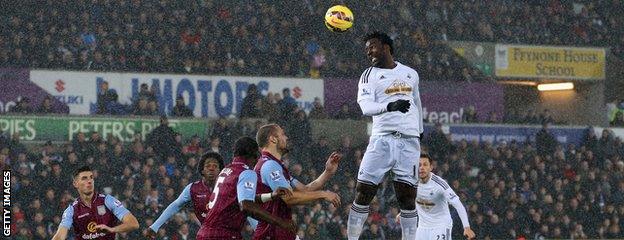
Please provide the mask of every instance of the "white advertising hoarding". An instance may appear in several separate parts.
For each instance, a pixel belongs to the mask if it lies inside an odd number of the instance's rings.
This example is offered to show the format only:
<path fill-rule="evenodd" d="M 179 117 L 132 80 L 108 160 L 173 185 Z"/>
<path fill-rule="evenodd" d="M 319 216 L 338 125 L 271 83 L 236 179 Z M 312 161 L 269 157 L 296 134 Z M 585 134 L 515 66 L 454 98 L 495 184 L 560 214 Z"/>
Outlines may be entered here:
<path fill-rule="evenodd" d="M 324 81 L 319 79 L 223 76 L 186 75 L 178 74 L 119 73 L 80 72 L 32 70 L 30 74 L 30 80 L 37 85 L 69 106 L 71 114 L 95 114 L 98 88 L 103 81 L 109 82 L 109 88 L 118 94 L 120 103 L 127 105 L 132 104 L 132 99 L 136 99 L 141 84 L 146 82 L 149 86 L 156 85 L 158 90 L 158 99 L 161 113 L 169 113 L 175 105 L 176 96 L 182 95 L 188 107 L 193 110 L 195 116 L 208 117 L 229 116 L 237 116 L 243 99 L 246 95 L 247 87 L 251 84 L 256 84 L 261 94 L 265 95 L 269 92 L 281 93 L 284 88 L 289 88 L 292 96 L 300 107 L 309 112 L 316 97 L 324 101 Z"/>

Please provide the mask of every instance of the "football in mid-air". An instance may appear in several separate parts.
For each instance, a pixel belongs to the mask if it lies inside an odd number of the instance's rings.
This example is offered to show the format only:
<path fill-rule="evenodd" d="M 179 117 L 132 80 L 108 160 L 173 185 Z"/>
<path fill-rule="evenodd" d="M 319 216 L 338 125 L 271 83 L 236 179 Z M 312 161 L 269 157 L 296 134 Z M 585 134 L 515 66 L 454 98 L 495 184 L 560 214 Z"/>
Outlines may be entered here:
<path fill-rule="evenodd" d="M 353 26 L 354 17 L 351 10 L 345 6 L 341 5 L 335 5 L 328 9 L 325 15 L 324 21 L 327 28 L 334 32 L 344 32 Z"/>

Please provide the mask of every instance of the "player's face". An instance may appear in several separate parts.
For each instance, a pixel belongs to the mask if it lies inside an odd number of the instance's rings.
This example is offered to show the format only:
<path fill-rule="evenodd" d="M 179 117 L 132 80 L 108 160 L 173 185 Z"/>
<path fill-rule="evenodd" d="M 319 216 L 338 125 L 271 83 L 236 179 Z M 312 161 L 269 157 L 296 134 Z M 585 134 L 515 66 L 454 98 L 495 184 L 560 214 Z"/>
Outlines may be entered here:
<path fill-rule="evenodd" d="M 208 180 L 215 180 L 218 175 L 220 171 L 219 165 L 216 159 L 207 159 L 205 162 L 203 170 L 204 175 L 205 175 Z"/>
<path fill-rule="evenodd" d="M 426 179 L 429 175 L 432 169 L 431 163 L 429 158 L 420 158 L 419 165 L 419 172 L 418 170 L 419 178 L 422 180 Z"/>
<path fill-rule="evenodd" d="M 93 193 L 94 189 L 94 180 L 93 173 L 89 171 L 85 171 L 80 173 L 79 174 L 74 180 L 73 184 L 80 194 L 89 195 Z"/>
<path fill-rule="evenodd" d="M 275 137 L 276 139 L 276 143 L 278 151 L 280 151 L 281 154 L 284 154 L 288 152 L 288 146 L 287 144 L 288 138 L 285 134 L 284 130 L 281 128 L 279 128 Z"/>
<path fill-rule="evenodd" d="M 373 65 L 374 66 L 375 66 L 382 62 L 382 60 L 384 57 L 384 47 L 380 40 L 375 38 L 371 39 L 366 42 L 365 51 L 367 56 Z"/>

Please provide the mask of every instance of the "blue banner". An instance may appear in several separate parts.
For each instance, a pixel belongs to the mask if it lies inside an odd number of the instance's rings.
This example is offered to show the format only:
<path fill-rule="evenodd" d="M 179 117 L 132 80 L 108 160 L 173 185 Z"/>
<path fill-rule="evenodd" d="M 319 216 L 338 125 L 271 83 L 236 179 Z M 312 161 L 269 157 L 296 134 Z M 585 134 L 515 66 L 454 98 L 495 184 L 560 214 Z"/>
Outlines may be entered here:
<path fill-rule="evenodd" d="M 534 142 L 536 134 L 543 128 L 540 126 L 518 125 L 461 125 L 447 125 L 443 126 L 443 131 L 447 134 L 451 134 L 452 141 L 457 141 L 464 140 L 471 141 L 476 140 L 482 143 L 483 142 L 498 143 L 503 141 L 508 142 L 514 141 L 521 142 L 525 142 L 527 141 Z M 583 127 L 551 127 L 547 130 L 563 145 L 573 144 L 578 146 L 582 144 L 587 128 Z M 425 124 L 425 135 L 427 135 L 434 130 L 434 124 Z"/>

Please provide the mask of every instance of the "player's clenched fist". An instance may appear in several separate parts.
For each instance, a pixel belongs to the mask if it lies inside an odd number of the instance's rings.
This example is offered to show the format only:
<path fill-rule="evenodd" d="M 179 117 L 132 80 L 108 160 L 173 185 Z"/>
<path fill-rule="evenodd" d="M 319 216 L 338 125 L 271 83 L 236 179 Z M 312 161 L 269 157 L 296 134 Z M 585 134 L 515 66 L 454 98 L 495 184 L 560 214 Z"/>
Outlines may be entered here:
<path fill-rule="evenodd" d="M 393 102 L 389 103 L 388 102 L 387 109 L 388 112 L 399 111 L 403 113 L 405 113 L 409 111 L 410 105 L 410 101 L 401 99 Z"/>
<path fill-rule="evenodd" d="M 325 195 L 324 199 L 329 202 L 333 204 L 335 207 L 339 207 L 341 203 L 340 197 L 335 193 L 330 191 L 325 191 Z"/>

